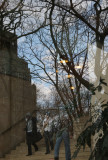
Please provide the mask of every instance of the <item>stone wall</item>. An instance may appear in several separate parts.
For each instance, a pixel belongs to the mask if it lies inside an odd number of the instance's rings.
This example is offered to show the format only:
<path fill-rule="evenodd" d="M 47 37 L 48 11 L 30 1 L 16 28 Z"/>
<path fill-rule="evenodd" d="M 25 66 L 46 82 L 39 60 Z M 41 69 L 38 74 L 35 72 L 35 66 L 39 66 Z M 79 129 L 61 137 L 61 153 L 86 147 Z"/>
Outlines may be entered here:
<path fill-rule="evenodd" d="M 0 35 L 0 157 L 1 157 L 10 150 L 25 139 L 25 133 L 23 129 L 24 129 L 25 125 L 24 117 L 27 112 L 31 112 L 36 109 L 36 86 L 31 84 L 31 79 L 30 70 L 27 63 L 24 59 L 19 58 L 17 55 L 17 48 L 16 43 L 17 45 L 17 41 L 15 38 L 14 41 L 9 36 L 13 37 L 11 33 L 6 34 L 8 35 L 4 34 L 4 37 Z"/>
<path fill-rule="evenodd" d="M 31 83 L 22 79 L 13 77 L 10 77 L 6 75 L 0 75 L 0 133 L 6 130 L 10 127 L 15 124 L 23 118 L 28 111 L 30 111 L 30 112 L 36 109 L 36 89 L 35 85 L 31 85 Z M 1 152 L 1 149 L 4 154 L 5 150 L 7 149 L 5 148 L 11 144 L 14 146 L 21 141 L 24 140 L 25 134 L 23 130 L 25 123 L 24 125 L 24 120 L 23 122 L 14 127 L 14 129 L 12 129 L 3 135 L 2 136 L 2 140 L 0 140 L 2 145 L 0 149 Z M 3 147 L 5 142 L 6 140 L 6 146 L 4 147 Z M 7 145 L 7 142 L 8 143 L 10 144 Z M 6 136 L 7 134 L 7 138 Z M 3 137 L 4 135 L 4 139 Z M 11 143 L 10 142 L 11 139 Z"/>

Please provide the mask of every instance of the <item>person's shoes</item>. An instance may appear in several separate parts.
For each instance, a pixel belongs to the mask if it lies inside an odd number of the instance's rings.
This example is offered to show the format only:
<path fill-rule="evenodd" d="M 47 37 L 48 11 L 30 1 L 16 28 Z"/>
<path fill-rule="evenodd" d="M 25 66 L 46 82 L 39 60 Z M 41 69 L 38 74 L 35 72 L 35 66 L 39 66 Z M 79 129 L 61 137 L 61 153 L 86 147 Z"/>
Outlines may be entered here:
<path fill-rule="evenodd" d="M 25 156 L 31 156 L 33 154 L 28 154 Z"/>
<path fill-rule="evenodd" d="M 59 160 L 59 157 L 55 157 L 54 160 Z"/>
<path fill-rule="evenodd" d="M 44 154 L 49 154 L 51 152 L 49 151 Z"/>

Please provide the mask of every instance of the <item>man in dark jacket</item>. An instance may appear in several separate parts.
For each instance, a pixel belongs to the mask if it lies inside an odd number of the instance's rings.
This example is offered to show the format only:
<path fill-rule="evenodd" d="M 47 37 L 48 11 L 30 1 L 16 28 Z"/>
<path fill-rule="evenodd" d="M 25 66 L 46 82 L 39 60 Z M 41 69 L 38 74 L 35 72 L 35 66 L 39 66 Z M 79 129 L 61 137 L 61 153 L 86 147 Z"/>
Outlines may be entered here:
<path fill-rule="evenodd" d="M 26 123 L 26 139 L 28 147 L 28 155 L 27 156 L 33 155 L 32 154 L 32 149 L 31 145 L 33 145 L 35 149 L 35 151 L 38 151 L 38 148 L 36 144 L 35 143 L 35 139 L 37 131 L 36 122 L 36 118 L 31 116 L 32 115 L 28 112 L 26 115 L 26 119 L 25 117 Z"/>

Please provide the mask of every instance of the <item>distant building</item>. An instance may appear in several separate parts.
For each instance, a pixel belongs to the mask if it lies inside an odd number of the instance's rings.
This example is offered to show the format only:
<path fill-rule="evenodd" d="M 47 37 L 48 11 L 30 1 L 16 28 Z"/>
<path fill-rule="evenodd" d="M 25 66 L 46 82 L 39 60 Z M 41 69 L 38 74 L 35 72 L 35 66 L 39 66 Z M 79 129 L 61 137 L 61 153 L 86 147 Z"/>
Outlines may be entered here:
<path fill-rule="evenodd" d="M 18 57 L 17 52 L 17 37 L 11 33 L 10 32 L 6 33 L 5 34 L 2 30 L 2 34 L 0 34 L 0 73 L 3 74 L 4 74 L 18 78 L 25 79 L 23 80 L 31 81 L 30 70 L 29 70 L 27 62 L 25 62 L 25 60 Z"/>
<path fill-rule="evenodd" d="M 31 79 L 30 70 L 27 63 L 24 59 L 19 58 L 17 54 L 17 37 L 11 33 L 7 32 L 6 33 L 2 31 L 1 33 L 0 31 L 0 157 L 1 157 L 12 148 L 16 146 L 19 143 L 24 140 L 25 134 L 23 130 L 25 124 L 24 120 L 22 120 L 27 112 L 29 111 L 31 112 L 36 109 L 36 86 L 31 84 Z"/>

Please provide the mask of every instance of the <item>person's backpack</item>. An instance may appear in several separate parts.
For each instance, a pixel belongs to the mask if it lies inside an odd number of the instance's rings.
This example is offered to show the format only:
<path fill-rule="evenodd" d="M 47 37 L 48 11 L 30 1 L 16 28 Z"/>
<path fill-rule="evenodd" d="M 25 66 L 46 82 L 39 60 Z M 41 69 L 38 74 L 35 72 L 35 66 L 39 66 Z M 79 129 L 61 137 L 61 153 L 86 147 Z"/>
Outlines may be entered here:
<path fill-rule="evenodd" d="M 43 138 L 40 132 L 37 132 L 35 142 L 37 142 L 41 140 Z"/>
<path fill-rule="evenodd" d="M 34 117 L 32 117 L 32 120 L 33 128 L 32 132 L 36 134 L 37 132 L 37 119 Z"/>

